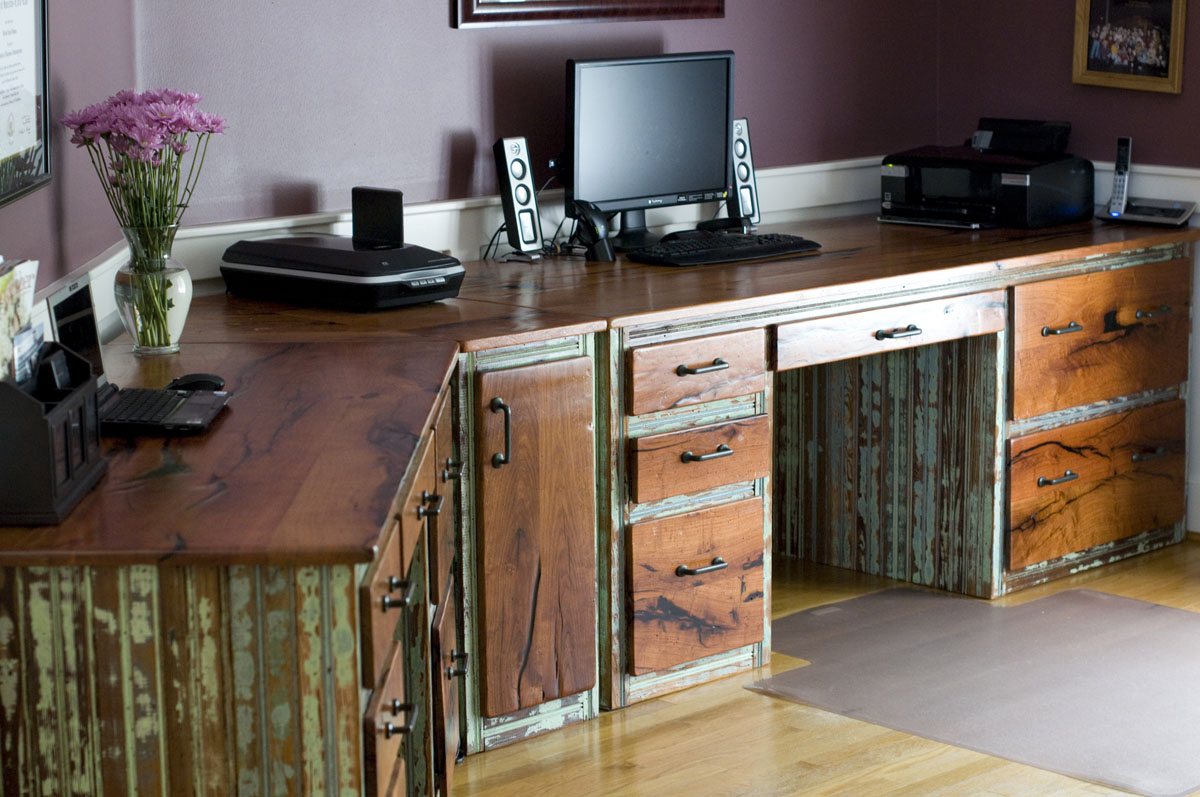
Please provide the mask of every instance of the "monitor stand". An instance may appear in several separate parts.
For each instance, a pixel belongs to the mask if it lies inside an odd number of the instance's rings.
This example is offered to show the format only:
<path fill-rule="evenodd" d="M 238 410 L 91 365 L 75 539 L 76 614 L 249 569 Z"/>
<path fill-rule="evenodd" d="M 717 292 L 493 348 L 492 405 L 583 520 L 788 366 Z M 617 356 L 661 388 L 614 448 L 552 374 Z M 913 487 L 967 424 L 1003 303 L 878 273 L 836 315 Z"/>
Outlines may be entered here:
<path fill-rule="evenodd" d="M 646 227 L 645 209 L 622 211 L 620 215 L 620 232 L 610 238 L 615 251 L 624 252 L 652 245 L 658 242 L 661 236 L 651 232 Z"/>

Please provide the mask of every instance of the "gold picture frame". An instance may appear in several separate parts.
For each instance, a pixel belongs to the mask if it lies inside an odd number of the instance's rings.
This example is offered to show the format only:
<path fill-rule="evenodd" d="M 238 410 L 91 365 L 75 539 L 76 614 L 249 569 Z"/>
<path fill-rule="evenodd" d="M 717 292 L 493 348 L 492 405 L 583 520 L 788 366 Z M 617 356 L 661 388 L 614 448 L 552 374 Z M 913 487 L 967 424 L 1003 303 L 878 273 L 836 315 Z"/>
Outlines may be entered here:
<path fill-rule="evenodd" d="M 1073 68 L 1073 83 L 1177 94 L 1181 92 L 1184 28 L 1186 0 L 1077 0 Z"/>

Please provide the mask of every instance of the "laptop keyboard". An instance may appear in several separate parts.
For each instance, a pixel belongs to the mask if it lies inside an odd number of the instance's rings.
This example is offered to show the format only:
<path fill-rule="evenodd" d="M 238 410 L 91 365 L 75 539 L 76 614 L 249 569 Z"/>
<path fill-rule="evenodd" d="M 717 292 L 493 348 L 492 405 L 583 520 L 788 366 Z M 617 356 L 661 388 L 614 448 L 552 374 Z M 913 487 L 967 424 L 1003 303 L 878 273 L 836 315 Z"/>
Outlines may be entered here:
<path fill-rule="evenodd" d="M 157 423 L 162 421 L 186 399 L 186 394 L 159 389 L 125 388 L 120 391 L 116 401 L 106 410 L 104 420 L 126 423 Z"/>

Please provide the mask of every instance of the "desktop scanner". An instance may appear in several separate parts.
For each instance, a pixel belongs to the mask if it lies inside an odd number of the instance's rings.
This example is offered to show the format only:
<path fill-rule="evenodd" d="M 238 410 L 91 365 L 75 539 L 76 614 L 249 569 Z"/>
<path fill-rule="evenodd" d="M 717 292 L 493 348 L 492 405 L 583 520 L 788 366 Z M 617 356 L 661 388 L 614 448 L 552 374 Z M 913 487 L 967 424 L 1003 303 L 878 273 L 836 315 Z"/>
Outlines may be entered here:
<path fill-rule="evenodd" d="M 401 243 L 365 243 L 361 240 L 335 235 L 304 236 L 238 241 L 226 249 L 220 269 L 228 290 L 233 294 L 250 298 L 361 311 L 372 311 L 451 298 L 457 295 L 465 273 L 462 263 L 455 258 L 417 245 Z"/>

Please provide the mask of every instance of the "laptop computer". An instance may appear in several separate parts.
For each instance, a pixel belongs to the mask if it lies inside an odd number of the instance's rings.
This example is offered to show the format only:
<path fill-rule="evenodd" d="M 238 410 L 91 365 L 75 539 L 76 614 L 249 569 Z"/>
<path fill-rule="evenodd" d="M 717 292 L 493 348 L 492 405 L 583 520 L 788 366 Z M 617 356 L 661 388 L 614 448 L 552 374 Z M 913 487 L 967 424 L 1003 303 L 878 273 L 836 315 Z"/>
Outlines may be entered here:
<path fill-rule="evenodd" d="M 213 390 L 188 390 L 129 388 L 120 389 L 105 378 L 97 321 L 89 281 L 85 275 L 54 293 L 48 301 L 51 328 L 58 343 L 70 349 L 90 362 L 97 377 L 97 403 L 101 435 L 109 436 L 129 436 L 136 435 L 163 436 L 198 433 L 206 429 L 229 401 L 229 392 Z"/>

